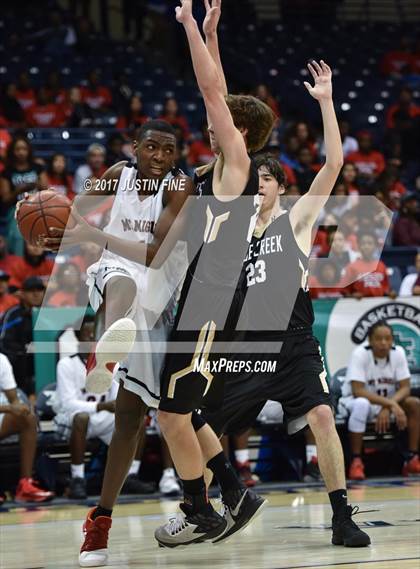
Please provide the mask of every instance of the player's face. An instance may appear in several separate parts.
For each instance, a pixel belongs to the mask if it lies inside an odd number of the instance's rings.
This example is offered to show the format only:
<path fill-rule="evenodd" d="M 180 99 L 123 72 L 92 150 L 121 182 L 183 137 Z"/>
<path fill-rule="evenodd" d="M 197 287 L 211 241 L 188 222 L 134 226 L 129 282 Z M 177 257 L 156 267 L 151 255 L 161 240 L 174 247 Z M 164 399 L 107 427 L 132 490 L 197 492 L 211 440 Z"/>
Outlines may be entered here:
<path fill-rule="evenodd" d="M 368 235 L 366 235 L 361 238 L 359 245 L 359 248 L 362 255 L 364 259 L 370 259 L 373 257 L 376 247 L 376 243 L 373 237 Z"/>
<path fill-rule="evenodd" d="M 141 174 L 144 178 L 155 179 L 163 179 L 170 171 L 174 167 L 176 158 L 176 138 L 173 134 L 151 130 L 146 132 L 145 137 L 138 144 L 134 144 L 137 157 L 137 161 Z"/>
<path fill-rule="evenodd" d="M 260 197 L 261 210 L 267 211 L 268 210 L 272 210 L 276 203 L 279 198 L 282 188 L 274 177 L 267 169 L 264 165 L 259 168 L 259 191 L 258 193 Z"/>
<path fill-rule="evenodd" d="M 376 328 L 374 332 L 369 341 L 370 345 L 372 348 L 375 357 L 384 358 L 388 357 L 390 351 L 392 347 L 393 341 L 393 337 L 390 329 L 386 326 L 381 326 Z"/>

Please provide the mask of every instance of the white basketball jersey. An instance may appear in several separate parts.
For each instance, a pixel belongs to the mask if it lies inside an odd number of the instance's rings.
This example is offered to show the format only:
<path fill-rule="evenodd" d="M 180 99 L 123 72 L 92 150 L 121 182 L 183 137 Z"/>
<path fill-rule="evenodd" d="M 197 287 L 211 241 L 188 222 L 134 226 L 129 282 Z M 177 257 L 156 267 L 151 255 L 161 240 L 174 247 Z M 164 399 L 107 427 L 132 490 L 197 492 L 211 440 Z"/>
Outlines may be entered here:
<path fill-rule="evenodd" d="M 371 392 L 386 397 L 392 397 L 397 389 L 399 388 L 398 383 L 402 380 L 410 378 L 410 374 L 406 357 L 404 350 L 401 346 L 396 346 L 391 349 L 388 358 L 384 359 L 375 358 L 371 348 L 367 345 L 363 345 L 356 348 L 352 354 L 347 372 L 345 385 L 343 387 L 343 396 L 351 395 L 351 381 L 356 381 L 365 383 L 366 388 Z"/>
<path fill-rule="evenodd" d="M 153 238 L 154 228 L 159 218 L 163 208 L 163 193 L 165 184 L 161 182 L 157 192 L 151 192 L 149 196 L 139 196 L 136 185 L 137 179 L 137 169 L 133 164 L 123 168 L 110 214 L 109 224 L 104 228 L 104 232 L 123 239 L 140 243 L 150 243 Z M 120 257 L 108 251 L 103 252 L 102 261 L 110 262 L 121 261 Z M 138 272 L 139 264 L 126 260 Z M 166 175 L 165 180 L 174 178 L 171 172 Z"/>

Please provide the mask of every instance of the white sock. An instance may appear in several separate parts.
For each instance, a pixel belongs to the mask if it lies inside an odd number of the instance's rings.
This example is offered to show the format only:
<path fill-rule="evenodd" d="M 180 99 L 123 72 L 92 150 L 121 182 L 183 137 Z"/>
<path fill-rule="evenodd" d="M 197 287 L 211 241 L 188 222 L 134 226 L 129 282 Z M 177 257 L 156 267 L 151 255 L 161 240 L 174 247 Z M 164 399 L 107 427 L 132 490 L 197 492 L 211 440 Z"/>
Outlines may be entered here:
<path fill-rule="evenodd" d="M 249 461 L 249 450 L 247 449 L 241 449 L 239 450 L 235 450 L 234 452 L 236 461 L 240 463 L 244 463 Z"/>
<path fill-rule="evenodd" d="M 167 474 L 172 476 L 175 477 L 175 472 L 173 467 L 168 467 L 163 470 L 162 477 Z"/>
<path fill-rule="evenodd" d="M 317 449 L 316 445 L 311 444 L 307 444 L 309 445 L 306 445 L 306 457 L 307 463 L 311 462 L 311 460 L 313 457 L 317 458 Z"/>
<path fill-rule="evenodd" d="M 141 463 L 141 461 L 139 460 L 133 460 L 129 470 L 128 475 L 133 475 L 131 474 L 137 475 L 139 471 Z"/>
<path fill-rule="evenodd" d="M 71 464 L 71 477 L 74 478 L 84 478 L 84 465 L 83 463 L 81 464 Z"/>

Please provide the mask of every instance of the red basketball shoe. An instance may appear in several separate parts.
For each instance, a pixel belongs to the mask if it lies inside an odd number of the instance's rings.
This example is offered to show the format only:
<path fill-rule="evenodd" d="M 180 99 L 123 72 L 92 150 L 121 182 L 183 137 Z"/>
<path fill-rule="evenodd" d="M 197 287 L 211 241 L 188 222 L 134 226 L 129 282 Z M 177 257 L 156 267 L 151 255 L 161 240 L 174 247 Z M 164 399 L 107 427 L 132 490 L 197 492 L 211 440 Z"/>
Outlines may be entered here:
<path fill-rule="evenodd" d="M 20 478 L 16 491 L 15 498 L 15 502 L 42 502 L 50 500 L 55 496 L 54 492 L 42 489 L 32 478 Z"/>
<path fill-rule="evenodd" d="M 420 462 L 419 457 L 418 455 L 414 455 L 410 460 L 405 462 L 403 468 L 402 472 L 403 476 L 412 476 L 419 475 L 420 473 Z"/>
<path fill-rule="evenodd" d="M 350 466 L 349 472 L 349 476 L 348 476 L 350 480 L 363 480 L 367 477 L 365 477 L 364 469 L 364 465 L 361 459 L 359 458 L 354 458 Z"/>
<path fill-rule="evenodd" d="M 108 534 L 112 524 L 112 517 L 102 516 L 98 516 L 94 521 L 91 517 L 96 507 L 89 511 L 83 526 L 83 531 L 85 538 L 80 550 L 79 559 L 79 567 L 98 567 L 107 565 L 108 559 Z"/>

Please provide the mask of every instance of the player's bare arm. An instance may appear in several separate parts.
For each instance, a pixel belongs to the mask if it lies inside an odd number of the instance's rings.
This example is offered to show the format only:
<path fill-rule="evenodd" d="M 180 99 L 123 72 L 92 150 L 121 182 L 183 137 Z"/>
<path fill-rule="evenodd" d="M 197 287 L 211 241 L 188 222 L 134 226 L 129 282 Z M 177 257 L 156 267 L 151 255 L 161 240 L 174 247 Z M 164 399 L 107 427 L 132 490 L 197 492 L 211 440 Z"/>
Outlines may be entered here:
<path fill-rule="evenodd" d="M 213 192 L 220 198 L 233 198 L 241 195 L 246 185 L 249 175 L 250 159 L 247 153 L 246 145 L 242 134 L 235 126 L 230 112 L 225 100 L 224 88 L 216 65 L 202 38 L 197 23 L 192 14 L 192 0 L 181 0 L 181 5 L 176 8 L 176 18 L 185 28 L 192 58 L 195 75 L 204 100 L 209 121 L 212 125 L 216 136 L 219 142 L 223 158 L 219 157 L 218 164 L 215 169 Z"/>
<path fill-rule="evenodd" d="M 75 228 L 65 230 L 65 236 L 61 237 L 62 231 L 56 228 L 51 228 L 49 233 L 55 237 L 43 239 L 46 248 L 57 248 L 61 244 L 66 247 L 88 241 L 94 242 L 103 248 L 107 248 L 110 252 L 140 264 L 148 266 L 152 265 L 157 268 L 165 261 L 181 235 L 184 226 L 183 222 L 185 218 L 187 198 L 195 194 L 195 187 L 193 181 L 188 176 L 180 175 L 175 180 L 183 180 L 183 191 L 166 191 L 166 203 L 156 225 L 153 241 L 147 244 L 132 242 L 106 233 L 88 224 L 74 208 L 72 214 L 76 224 Z"/>
<path fill-rule="evenodd" d="M 313 226 L 330 195 L 343 164 L 343 153 L 341 139 L 333 102 L 332 91 L 332 72 L 330 68 L 322 59 L 319 63 L 314 60 L 307 66 L 314 80 L 314 86 L 307 82 L 303 83 L 310 94 L 319 102 L 322 115 L 326 152 L 326 161 L 314 180 L 308 192 L 295 204 L 290 213 L 290 218 L 297 242 L 303 251 L 309 255 L 312 240 L 311 235 Z"/>
<path fill-rule="evenodd" d="M 206 16 L 203 23 L 203 30 L 206 40 L 206 45 L 218 69 L 218 70 L 222 85 L 222 89 L 225 96 L 228 94 L 228 89 L 220 54 L 218 35 L 218 25 L 220 20 L 222 7 L 222 0 L 204 0 L 206 11 Z"/>

